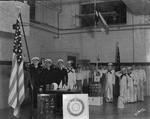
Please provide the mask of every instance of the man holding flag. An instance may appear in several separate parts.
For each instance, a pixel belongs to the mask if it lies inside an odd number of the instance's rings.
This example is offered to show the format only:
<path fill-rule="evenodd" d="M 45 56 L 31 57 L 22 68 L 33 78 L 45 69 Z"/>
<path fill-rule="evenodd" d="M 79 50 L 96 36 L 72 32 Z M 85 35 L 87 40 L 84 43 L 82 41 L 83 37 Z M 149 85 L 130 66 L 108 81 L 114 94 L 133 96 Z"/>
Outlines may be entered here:
<path fill-rule="evenodd" d="M 12 70 L 10 79 L 9 88 L 8 104 L 14 109 L 14 113 L 13 113 L 18 119 L 19 117 L 20 106 L 25 98 L 24 80 L 24 78 L 23 64 L 22 47 L 21 35 L 20 24 L 20 19 L 18 18 L 15 25 L 15 29 L 14 44 L 13 49 L 12 66 Z"/>

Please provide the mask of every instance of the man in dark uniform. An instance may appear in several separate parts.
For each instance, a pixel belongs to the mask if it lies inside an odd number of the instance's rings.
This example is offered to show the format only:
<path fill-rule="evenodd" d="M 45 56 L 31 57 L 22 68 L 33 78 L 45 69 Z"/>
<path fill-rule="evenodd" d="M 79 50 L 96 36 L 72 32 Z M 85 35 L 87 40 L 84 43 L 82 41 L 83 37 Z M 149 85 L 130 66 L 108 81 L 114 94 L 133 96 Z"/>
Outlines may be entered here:
<path fill-rule="evenodd" d="M 38 92 L 42 90 L 42 79 L 40 78 L 42 78 L 41 74 L 42 72 L 42 68 L 39 64 L 39 58 L 38 57 L 34 57 L 33 59 L 32 57 L 31 64 L 29 67 L 29 69 L 31 77 L 31 83 L 33 87 L 32 86 L 33 93 L 32 91 L 33 95 L 32 99 L 33 97 L 33 108 L 37 108 L 37 94 L 40 93 Z"/>
<path fill-rule="evenodd" d="M 64 85 L 64 83 L 67 87 L 68 79 L 68 75 L 67 70 L 68 69 L 64 68 L 64 61 L 61 59 L 60 58 L 57 62 L 58 66 L 59 67 L 55 68 L 55 81 L 53 82 L 58 83 L 56 84 L 60 87 L 59 88 L 62 88 Z M 62 113 L 62 95 L 60 94 L 58 95 L 57 96 L 57 111 L 60 113 Z M 61 82 L 63 84 L 60 86 Z"/>
<path fill-rule="evenodd" d="M 54 81 L 54 70 L 52 66 L 52 60 L 50 59 L 46 59 L 45 62 L 45 69 L 44 69 L 42 74 L 44 74 L 42 76 L 44 77 L 43 84 L 43 91 L 45 92 L 50 90 L 50 86 Z"/>
<path fill-rule="evenodd" d="M 60 58 L 57 62 L 58 64 L 58 68 L 56 68 L 56 70 L 54 71 L 56 71 L 55 75 L 56 77 L 56 81 L 55 81 L 59 86 L 62 81 L 62 86 L 64 86 L 64 83 L 67 87 L 68 79 L 68 74 L 66 68 L 64 68 L 64 63 L 63 65 L 64 61 L 61 59 Z"/>

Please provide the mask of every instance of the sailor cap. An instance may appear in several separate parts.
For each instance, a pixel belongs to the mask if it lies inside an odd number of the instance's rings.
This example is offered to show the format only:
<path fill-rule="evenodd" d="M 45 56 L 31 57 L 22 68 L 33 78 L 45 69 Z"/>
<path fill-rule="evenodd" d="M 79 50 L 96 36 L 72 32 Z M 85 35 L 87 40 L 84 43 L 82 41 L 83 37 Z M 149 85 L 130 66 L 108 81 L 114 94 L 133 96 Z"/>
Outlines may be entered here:
<path fill-rule="evenodd" d="M 120 70 L 124 71 L 127 69 L 125 68 L 123 68 Z"/>
<path fill-rule="evenodd" d="M 126 68 L 129 70 L 133 68 L 131 67 Z"/>
<path fill-rule="evenodd" d="M 64 62 L 63 59 L 59 59 L 57 62 L 57 63 L 62 62 Z"/>
<path fill-rule="evenodd" d="M 73 62 L 71 61 L 67 61 L 68 64 L 71 64 Z"/>
<path fill-rule="evenodd" d="M 112 66 L 114 64 L 112 63 L 108 63 L 108 66 Z"/>
<path fill-rule="evenodd" d="M 30 60 L 33 61 L 38 60 L 39 62 L 40 59 L 38 57 L 34 57 Z"/>
<path fill-rule="evenodd" d="M 46 58 L 45 63 L 52 63 L 52 60 L 51 59 L 47 59 Z"/>

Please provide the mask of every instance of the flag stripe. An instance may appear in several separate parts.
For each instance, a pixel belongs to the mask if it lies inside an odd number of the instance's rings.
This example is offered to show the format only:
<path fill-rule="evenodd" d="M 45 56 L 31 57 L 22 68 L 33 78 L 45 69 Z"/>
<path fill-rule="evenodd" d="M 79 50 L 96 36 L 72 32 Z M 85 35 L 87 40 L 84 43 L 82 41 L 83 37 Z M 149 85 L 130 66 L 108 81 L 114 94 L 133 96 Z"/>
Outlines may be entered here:
<path fill-rule="evenodd" d="M 23 73 L 20 78 L 20 81 L 18 83 L 18 87 L 23 87 L 24 86 L 24 82 L 23 77 L 24 79 Z"/>
<path fill-rule="evenodd" d="M 103 23 L 108 26 L 106 22 L 102 16 L 100 12 L 99 13 L 100 17 Z"/>
<path fill-rule="evenodd" d="M 12 107 L 15 108 L 17 107 L 17 99 L 16 97 L 13 103 L 12 102 Z"/>
<path fill-rule="evenodd" d="M 18 73 L 19 71 L 19 74 L 22 70 L 23 72 L 23 63 L 25 62 L 22 61 L 19 67 Z"/>
<path fill-rule="evenodd" d="M 108 33 L 109 35 L 109 28 L 105 20 L 101 14 L 100 12 L 96 11 L 95 12 L 95 21 L 97 26 L 98 24 L 103 26 L 100 26 L 105 29 L 107 35 Z"/>
<path fill-rule="evenodd" d="M 23 87 L 20 91 L 20 96 L 19 94 L 20 98 L 19 96 L 20 104 L 21 105 L 25 97 L 25 95 L 21 95 L 24 93 L 24 89 Z"/>
<path fill-rule="evenodd" d="M 17 82 L 15 82 L 11 90 L 10 89 L 9 102 L 10 102 L 16 93 L 17 87 Z"/>
<path fill-rule="evenodd" d="M 16 56 L 13 52 L 12 65 L 12 71 L 10 81 L 10 85 L 9 86 L 13 84 L 11 83 L 15 80 L 13 80 L 17 72 L 17 63 Z"/>
<path fill-rule="evenodd" d="M 16 94 L 17 88 L 17 80 L 16 82 L 17 76 L 17 67 L 16 56 L 13 52 L 13 55 L 12 62 L 13 60 L 12 64 L 12 68 L 13 66 L 10 80 L 9 91 L 9 93 L 8 104 L 14 108 L 17 106 L 17 92 Z"/>
<path fill-rule="evenodd" d="M 14 109 L 17 105 L 17 94 L 15 92 L 14 94 L 10 101 L 9 100 L 9 105 L 13 107 Z"/>
<path fill-rule="evenodd" d="M 18 77 L 20 84 L 23 80 L 24 82 L 24 79 L 22 79 L 22 75 L 24 75 L 23 71 L 23 67 L 22 70 L 18 73 Z"/>
<path fill-rule="evenodd" d="M 106 22 L 100 12 L 99 13 L 100 19 L 103 24 L 103 26 L 107 34 L 109 34 L 109 28 Z"/>
<path fill-rule="evenodd" d="M 16 108 L 17 106 L 17 95 L 15 93 L 9 104 L 12 108 Z"/>
<path fill-rule="evenodd" d="M 17 84 L 16 80 L 13 80 L 12 83 L 9 88 L 10 90 L 10 95 L 12 91 L 13 93 L 14 89 L 14 87 L 15 85 L 17 89 L 17 85 L 15 84 Z M 12 79 L 16 79 L 17 78 L 16 74 L 15 77 Z"/>
<path fill-rule="evenodd" d="M 18 86 L 19 90 L 18 88 L 19 92 L 19 96 L 20 104 L 22 103 L 25 97 L 24 90 L 25 92 L 24 87 L 24 78 L 23 65 L 23 61 L 22 61 L 19 68 L 18 78 L 19 78 Z"/>

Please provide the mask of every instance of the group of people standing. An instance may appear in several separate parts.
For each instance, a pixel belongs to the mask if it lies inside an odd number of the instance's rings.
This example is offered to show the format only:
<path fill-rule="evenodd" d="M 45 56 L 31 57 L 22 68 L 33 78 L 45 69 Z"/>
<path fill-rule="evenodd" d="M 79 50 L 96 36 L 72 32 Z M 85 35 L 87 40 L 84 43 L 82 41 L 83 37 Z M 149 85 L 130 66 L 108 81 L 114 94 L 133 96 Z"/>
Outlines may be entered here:
<path fill-rule="evenodd" d="M 31 64 L 28 65 L 29 73 L 30 71 L 31 81 L 31 86 L 33 90 L 33 107 L 37 108 L 37 94 L 43 92 L 41 93 L 46 93 L 47 89 L 51 89 L 52 85 L 50 84 L 55 83 L 58 85 L 58 88 L 63 88 L 65 85 L 65 88 L 70 90 L 75 89 L 81 89 L 84 79 L 90 79 L 88 78 L 89 74 L 87 73 L 91 72 L 88 70 L 87 72 L 87 67 L 77 68 L 77 70 L 75 70 L 72 66 L 72 61 L 68 61 L 66 66 L 64 66 L 64 61 L 61 59 L 58 60 L 56 66 L 54 66 L 52 60 L 50 59 L 48 59 L 40 61 L 40 58 L 36 57 L 33 57 L 31 61 Z M 83 69 L 82 71 L 80 70 Z"/>
<path fill-rule="evenodd" d="M 134 66 L 126 68 L 122 68 L 122 70 L 115 73 L 120 79 L 120 95 L 118 99 L 118 107 L 120 108 L 124 108 L 124 104 L 127 103 L 131 103 L 139 101 L 144 101 L 144 84 L 146 84 L 146 75 L 145 70 L 142 69 L 141 65 L 137 66 Z"/>
<path fill-rule="evenodd" d="M 97 66 L 93 73 L 90 69 L 89 71 L 89 66 L 78 66 L 76 70 L 71 66 L 72 62 L 68 61 L 66 66 L 64 66 L 64 61 L 60 58 L 57 62 L 57 66 L 54 66 L 52 60 L 50 59 L 42 60 L 42 62 L 39 61 L 41 60 L 37 57 L 33 57 L 31 63 L 28 67 L 31 77 L 31 84 L 33 91 L 33 107 L 37 107 L 37 94 L 42 91 L 42 93 L 45 93 L 47 89 L 50 89 L 52 83 L 56 83 L 59 87 L 59 88 L 63 87 L 64 86 L 68 89 L 72 90 L 73 89 L 77 89 L 82 91 L 82 86 L 85 84 L 89 84 L 94 82 L 94 77 L 99 77 L 100 81 L 103 75 L 105 75 L 105 80 L 106 84 L 104 88 L 104 96 L 106 100 L 106 102 L 113 102 L 113 85 L 115 85 L 115 76 L 119 77 L 120 87 L 120 96 L 118 97 L 118 101 L 124 103 L 122 104 L 129 103 L 139 101 L 144 101 L 144 84 L 146 81 L 146 74 L 144 70 L 142 69 L 140 65 L 135 67 L 135 66 L 132 67 L 122 68 L 121 71 L 116 72 L 113 68 L 113 64 L 109 63 L 107 68 L 103 68 L 103 66 L 100 70 Z M 61 83 L 61 87 L 60 86 Z"/>
<path fill-rule="evenodd" d="M 125 106 L 123 105 L 126 103 L 131 103 L 139 101 L 144 101 L 144 85 L 146 82 L 146 75 L 145 70 L 142 69 L 141 65 L 137 66 L 133 65 L 135 66 L 124 68 L 122 68 L 121 71 L 115 72 L 115 70 L 113 68 L 113 64 L 111 63 L 109 63 L 107 69 L 102 68 L 100 69 L 96 69 L 95 74 L 94 76 L 98 76 L 96 74 L 97 71 L 100 78 L 101 78 L 103 74 L 105 74 L 106 84 L 104 94 L 107 103 L 108 102 L 113 102 L 113 85 L 115 85 L 116 76 L 119 77 L 120 93 L 118 99 L 118 107 L 121 108 L 123 107 L 121 105 Z"/>

